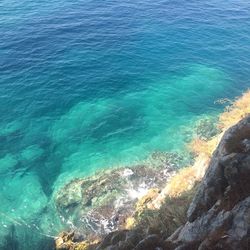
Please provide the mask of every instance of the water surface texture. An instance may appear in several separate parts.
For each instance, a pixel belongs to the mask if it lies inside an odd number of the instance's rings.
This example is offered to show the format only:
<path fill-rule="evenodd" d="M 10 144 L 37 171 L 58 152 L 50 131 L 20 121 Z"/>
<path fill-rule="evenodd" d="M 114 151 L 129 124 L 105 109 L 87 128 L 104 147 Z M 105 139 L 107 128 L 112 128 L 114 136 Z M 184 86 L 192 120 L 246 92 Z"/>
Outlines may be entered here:
<path fill-rule="evenodd" d="M 109 0 L 42 1 L 34 0 L 0 0 L 0 7 L 0 201 L 0 241 L 3 249 L 34 249 L 34 241 L 38 242 L 35 249 L 49 249 L 46 235 L 53 235 L 62 229 L 57 225 L 54 213 L 52 196 L 56 189 L 74 177 L 89 175 L 100 169 L 133 164 L 139 162 L 155 151 L 182 151 L 186 142 L 190 139 L 190 129 L 194 123 L 202 117 L 210 116 L 219 112 L 222 107 L 214 102 L 220 98 L 233 98 L 248 88 L 250 76 L 250 2 L 242 0 L 238 1 L 158 0 L 125 0 L 121 1 Z"/>

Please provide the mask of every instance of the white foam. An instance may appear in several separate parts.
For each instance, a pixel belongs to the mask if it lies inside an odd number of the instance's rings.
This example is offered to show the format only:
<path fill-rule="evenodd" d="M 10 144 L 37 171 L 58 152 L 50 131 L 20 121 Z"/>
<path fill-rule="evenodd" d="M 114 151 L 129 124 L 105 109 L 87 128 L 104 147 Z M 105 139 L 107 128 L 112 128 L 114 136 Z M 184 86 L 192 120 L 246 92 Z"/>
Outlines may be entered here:
<path fill-rule="evenodd" d="M 135 173 L 130 169 L 128 168 L 124 170 L 122 174 L 123 177 L 127 177 L 132 175 Z"/>

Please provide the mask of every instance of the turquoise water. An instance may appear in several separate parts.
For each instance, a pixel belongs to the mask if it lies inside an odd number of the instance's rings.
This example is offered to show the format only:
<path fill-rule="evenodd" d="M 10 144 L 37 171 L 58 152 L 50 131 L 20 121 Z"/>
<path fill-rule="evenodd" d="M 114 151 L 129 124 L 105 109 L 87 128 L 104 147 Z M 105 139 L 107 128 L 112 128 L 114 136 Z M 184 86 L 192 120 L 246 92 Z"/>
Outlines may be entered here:
<path fill-rule="evenodd" d="M 233 98 L 248 88 L 250 75 L 250 4 L 246 1 L 187 1 L 181 0 L 171 1 L 161 0 L 115 1 L 79 0 L 73 1 L 1 0 L 0 5 L 0 182 L 0 241 L 3 249 L 11 249 L 3 245 L 12 244 L 13 249 L 34 249 L 34 243 L 37 249 L 50 249 L 47 235 L 54 235 L 61 229 L 53 208 L 53 195 L 58 188 L 72 178 L 91 174 L 101 169 L 132 164 L 142 161 L 155 151 L 167 151 L 182 152 L 185 144 L 192 135 L 192 127 L 199 119 L 217 114 L 223 108 L 214 102 L 221 97 Z"/>

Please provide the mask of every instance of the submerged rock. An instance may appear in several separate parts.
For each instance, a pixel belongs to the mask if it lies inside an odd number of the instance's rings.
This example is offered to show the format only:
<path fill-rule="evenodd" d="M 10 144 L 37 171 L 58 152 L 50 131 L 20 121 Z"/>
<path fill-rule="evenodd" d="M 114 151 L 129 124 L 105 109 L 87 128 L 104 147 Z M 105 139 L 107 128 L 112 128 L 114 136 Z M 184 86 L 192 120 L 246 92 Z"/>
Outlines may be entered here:
<path fill-rule="evenodd" d="M 26 163 L 37 159 L 38 158 L 39 158 L 43 155 L 44 151 L 42 148 L 37 145 L 33 145 L 31 146 L 30 146 L 26 148 L 21 152 L 20 156 L 21 160 L 25 161 Z"/>
<path fill-rule="evenodd" d="M 163 187 L 169 177 L 174 171 L 173 169 L 157 168 L 151 168 L 145 165 L 141 165 L 131 168 L 119 168 L 105 171 L 95 176 L 82 179 L 77 179 L 73 180 L 57 192 L 55 196 L 55 201 L 57 210 L 63 220 L 70 225 L 72 229 L 78 228 L 76 229 L 86 235 L 100 235 L 105 234 L 122 227 L 128 217 L 134 213 L 134 206 L 138 199 L 146 194 L 149 189 L 156 187 Z"/>
<path fill-rule="evenodd" d="M 18 161 L 15 156 L 11 154 L 8 154 L 6 155 L 2 158 L 0 160 L 0 175 L 7 175 L 7 174 L 12 172 L 15 168 L 18 163 Z"/>
<path fill-rule="evenodd" d="M 221 132 L 218 127 L 218 117 L 215 115 L 212 116 L 204 117 L 198 121 L 195 125 L 194 130 L 195 136 L 205 140 L 209 139 L 218 134 Z"/>
<path fill-rule="evenodd" d="M 170 152 L 154 151 L 144 162 L 145 164 L 154 168 L 162 168 L 166 169 L 166 173 L 169 169 L 178 169 L 190 164 L 193 162 L 193 156 L 188 152 L 184 152 L 187 154 L 183 155 L 182 153 L 182 155 L 176 152 Z"/>
<path fill-rule="evenodd" d="M 6 137 L 17 133 L 21 131 L 23 127 L 23 125 L 20 121 L 16 120 L 14 121 L 13 121 L 2 126 L 1 127 L 0 133 L 0 137 L 4 137 L 4 136 Z"/>

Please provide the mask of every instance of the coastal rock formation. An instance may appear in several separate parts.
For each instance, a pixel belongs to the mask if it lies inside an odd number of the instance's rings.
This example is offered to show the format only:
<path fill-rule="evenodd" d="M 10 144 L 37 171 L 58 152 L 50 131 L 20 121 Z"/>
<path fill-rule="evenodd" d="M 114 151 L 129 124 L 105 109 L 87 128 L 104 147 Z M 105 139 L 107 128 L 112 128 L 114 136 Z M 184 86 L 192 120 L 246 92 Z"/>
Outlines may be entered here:
<path fill-rule="evenodd" d="M 144 229 L 137 227 L 131 230 L 120 230 L 111 232 L 102 240 L 94 245 L 88 244 L 85 249 L 112 250 L 216 250 L 246 250 L 250 249 L 250 115 L 226 131 L 213 155 L 205 175 L 199 185 L 195 188 L 196 192 L 190 205 L 187 211 L 186 221 L 171 235 L 167 231 Z M 61 199 L 65 196 L 58 197 L 59 204 L 66 207 L 79 198 L 76 192 L 72 199 Z M 137 179 L 140 176 L 142 169 L 138 168 Z M 158 180 L 160 172 L 157 172 L 155 180 Z M 62 248 L 58 247 L 58 249 L 78 249 L 76 248 Z M 62 241 L 59 237 L 59 242 L 66 244 Z M 167 210 L 167 204 L 163 207 Z M 121 186 L 122 190 L 125 187 Z M 125 209 L 122 213 L 128 210 Z"/>
<path fill-rule="evenodd" d="M 210 165 L 188 210 L 188 221 L 170 241 L 179 246 L 175 249 L 197 249 L 201 250 L 210 249 L 250 249 L 250 118 L 249 116 L 237 124 L 229 129 L 223 137 L 218 147 L 214 153 Z"/>
<path fill-rule="evenodd" d="M 137 200 L 148 192 L 148 190 L 157 187 L 163 187 L 170 175 L 174 174 L 174 169 L 163 166 L 160 168 L 153 168 L 143 165 L 139 165 L 141 166 L 114 169 L 105 171 L 95 176 L 81 179 L 75 179 L 59 190 L 55 196 L 55 200 L 57 211 L 61 218 L 69 224 L 72 230 L 76 229 L 84 235 L 101 235 L 109 233 L 122 227 L 125 223 L 126 219 L 134 213 L 134 207 Z"/>
<path fill-rule="evenodd" d="M 217 250 L 221 249 L 234 250 L 234 249 L 245 250 L 250 249 L 250 115 L 229 129 L 223 136 L 219 145 L 215 151 L 207 171 L 189 207 L 187 214 L 187 222 L 176 230 L 171 236 L 167 237 L 162 232 L 154 234 L 153 232 L 143 233 L 137 230 L 114 232 L 108 235 L 99 245 L 96 249 L 153 250 L 159 249 L 166 250 Z"/>

